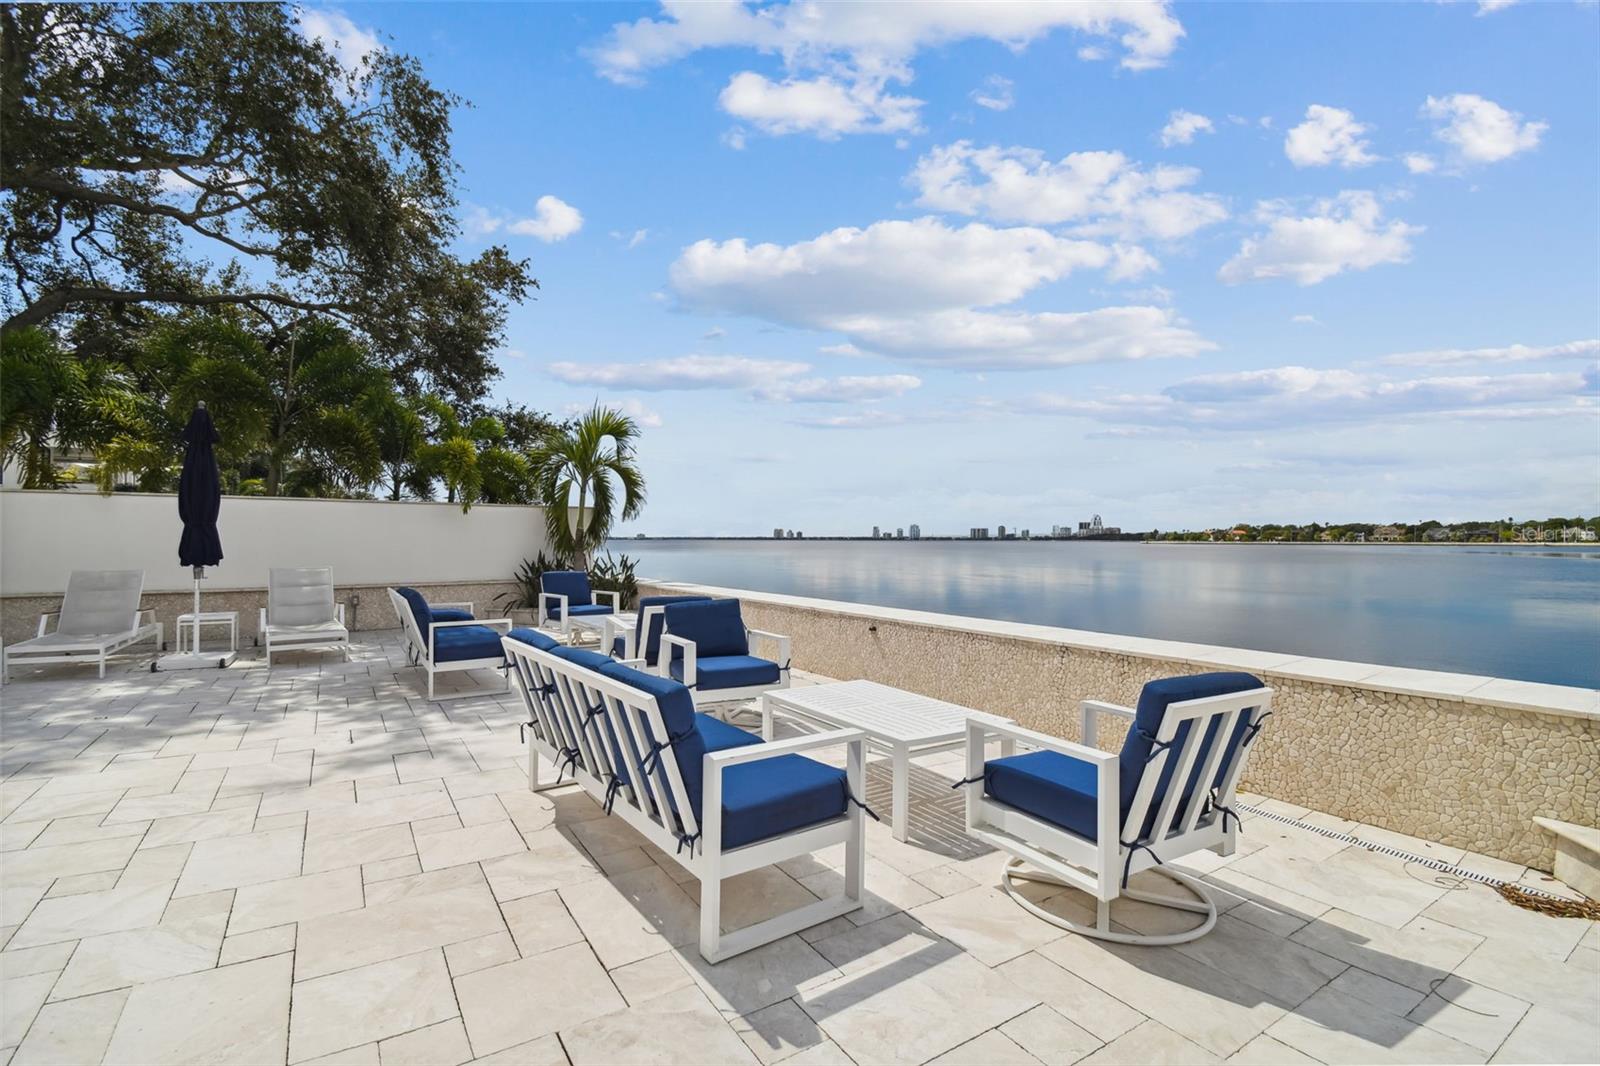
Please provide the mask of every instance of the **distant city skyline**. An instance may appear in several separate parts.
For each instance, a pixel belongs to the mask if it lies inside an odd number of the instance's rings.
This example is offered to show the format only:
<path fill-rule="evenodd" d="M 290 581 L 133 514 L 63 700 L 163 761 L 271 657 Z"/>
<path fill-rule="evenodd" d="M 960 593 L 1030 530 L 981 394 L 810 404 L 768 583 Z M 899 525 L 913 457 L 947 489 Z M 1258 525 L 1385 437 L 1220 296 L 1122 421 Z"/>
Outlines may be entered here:
<path fill-rule="evenodd" d="M 1600 509 L 1600 341 L 1597 337 L 1600 9 L 1591 4 L 896 4 L 893 19 L 853 19 L 850 5 L 359 5 L 318 8 L 311 24 L 352 59 L 392 39 L 439 86 L 473 102 L 454 117 L 468 253 L 496 240 L 530 260 L 542 289 L 509 317 L 496 394 L 564 415 L 601 400 L 637 418 L 650 503 L 622 532 L 762 534 L 764 520 L 808 530 L 861 530 L 864 507 L 954 532 L 998 516 L 1036 531 L 1097 510 L 1129 529 L 1349 515 L 1382 522 L 1408 515 L 1468 520 L 1489 503 L 1521 513 Z"/>

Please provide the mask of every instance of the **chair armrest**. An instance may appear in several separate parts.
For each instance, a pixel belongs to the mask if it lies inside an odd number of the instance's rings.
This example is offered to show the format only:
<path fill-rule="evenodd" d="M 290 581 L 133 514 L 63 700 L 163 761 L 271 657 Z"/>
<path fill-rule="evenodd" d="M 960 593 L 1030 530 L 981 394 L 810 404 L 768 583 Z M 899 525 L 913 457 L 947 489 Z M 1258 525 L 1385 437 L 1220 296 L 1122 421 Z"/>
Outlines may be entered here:
<path fill-rule="evenodd" d="M 344 625 L 346 621 L 346 605 L 343 601 L 335 604 L 336 621 L 341 625 Z"/>
<path fill-rule="evenodd" d="M 135 628 L 142 624 L 141 619 L 145 619 L 145 623 L 149 623 L 153 624 L 156 620 L 156 608 L 142 608 L 136 611 L 135 618 Z"/>
<path fill-rule="evenodd" d="M 601 616 L 601 654 L 611 655 L 615 639 L 620 635 L 623 639 L 623 655 L 625 660 L 632 660 L 636 658 L 637 627 L 629 625 L 614 616 Z"/>
<path fill-rule="evenodd" d="M 792 754 L 824 747 L 855 743 L 864 743 L 867 734 L 858 729 L 841 729 L 753 745 L 747 745 L 705 754 L 702 760 L 707 777 L 729 766 Z"/>
<path fill-rule="evenodd" d="M 1096 712 L 1102 712 L 1126 719 L 1131 722 L 1135 719 L 1136 713 L 1133 709 L 1103 701 L 1085 700 L 1081 704 L 1081 733 L 1084 745 L 1093 746 L 1097 743 L 1097 722 Z"/>
<path fill-rule="evenodd" d="M 52 617 L 56 618 L 58 626 L 61 612 L 58 610 L 41 613 L 37 633 L 36 635 L 41 637 L 47 634 L 47 620 Z"/>
<path fill-rule="evenodd" d="M 791 637 L 771 632 L 751 628 L 747 628 L 747 637 L 754 638 L 758 637 L 774 641 L 777 645 L 777 655 L 775 660 L 782 670 L 786 671 L 790 668 L 791 657 Z"/>
<path fill-rule="evenodd" d="M 621 612 L 621 596 L 619 592 L 607 590 L 594 590 L 591 595 L 597 599 L 602 596 L 610 597 L 612 604 L 612 612 Z"/>
<path fill-rule="evenodd" d="M 980 764 L 982 760 L 983 746 L 990 738 L 1005 738 L 1023 742 L 1033 748 L 1053 751 L 1095 765 L 1118 762 L 1119 755 L 1019 726 L 1014 723 L 994 721 L 986 718 L 969 718 L 967 722 L 967 737 L 969 749 L 976 743 Z"/>
<path fill-rule="evenodd" d="M 568 597 L 564 595 L 546 593 L 541 591 L 538 597 L 537 605 L 538 611 L 537 619 L 539 625 L 543 625 L 549 618 L 548 612 L 550 599 L 557 601 L 556 606 L 563 620 L 570 618 Z"/>
<path fill-rule="evenodd" d="M 258 633 L 265 633 L 268 628 L 268 610 L 264 607 L 259 609 L 258 622 Z"/>
<path fill-rule="evenodd" d="M 687 686 L 693 688 L 697 681 L 696 666 L 697 651 L 695 642 L 667 633 L 662 633 L 660 655 L 663 676 L 670 676 L 671 648 L 676 647 L 683 651 L 683 683 Z"/>
<path fill-rule="evenodd" d="M 639 670 L 645 670 L 648 668 L 644 658 L 623 658 L 625 659 L 612 660 L 618 664 Z"/>

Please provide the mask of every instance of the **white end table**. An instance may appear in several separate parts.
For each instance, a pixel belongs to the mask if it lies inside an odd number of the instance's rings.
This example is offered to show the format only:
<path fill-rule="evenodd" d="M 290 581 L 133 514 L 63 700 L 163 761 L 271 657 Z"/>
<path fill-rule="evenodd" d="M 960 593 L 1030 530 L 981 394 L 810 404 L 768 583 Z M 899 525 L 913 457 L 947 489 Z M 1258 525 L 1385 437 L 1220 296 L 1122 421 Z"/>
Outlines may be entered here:
<path fill-rule="evenodd" d="M 868 744 L 890 753 L 892 764 L 892 829 L 895 839 L 905 842 L 908 836 L 910 759 L 915 755 L 965 746 L 967 722 L 972 719 L 999 724 L 1011 724 L 1009 719 L 897 689 L 871 681 L 857 680 L 771 691 L 761 696 L 762 739 L 772 740 L 774 715 L 778 711 L 824 728 L 856 728 L 867 734 Z M 1002 741 L 1002 755 L 1014 754 L 1014 741 Z"/>
<path fill-rule="evenodd" d="M 209 626 L 227 626 L 229 633 L 229 651 L 237 652 L 238 642 L 239 615 L 237 611 L 200 612 L 199 623 L 202 628 Z M 195 625 L 196 617 L 192 611 L 178 615 L 177 623 L 176 652 L 180 654 L 184 653 L 186 640 L 192 642 L 195 635 Z M 190 648 L 191 652 L 198 653 L 199 648 Z"/>

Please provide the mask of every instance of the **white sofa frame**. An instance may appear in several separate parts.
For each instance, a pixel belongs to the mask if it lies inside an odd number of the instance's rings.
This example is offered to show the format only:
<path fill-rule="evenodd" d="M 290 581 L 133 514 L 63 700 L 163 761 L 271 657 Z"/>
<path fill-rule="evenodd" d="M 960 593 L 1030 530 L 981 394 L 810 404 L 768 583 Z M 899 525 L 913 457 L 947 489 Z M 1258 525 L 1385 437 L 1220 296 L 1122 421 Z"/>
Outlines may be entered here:
<path fill-rule="evenodd" d="M 425 671 L 427 678 L 427 697 L 429 701 L 470 697 L 483 694 L 477 690 L 440 697 L 435 696 L 435 678 L 436 674 L 481 669 L 505 670 L 507 664 L 501 656 L 443 662 L 436 662 L 434 656 L 434 637 L 437 631 L 445 628 L 480 625 L 501 631 L 502 636 L 514 626 L 512 619 L 471 619 L 458 621 L 432 622 L 426 635 L 420 632 L 409 603 L 392 586 L 388 591 L 394 609 L 400 620 L 418 666 Z M 464 607 L 471 611 L 471 603 L 439 603 L 439 607 Z M 506 679 L 506 689 L 510 687 L 509 679 Z"/>
<path fill-rule="evenodd" d="M 840 745 L 846 747 L 846 777 L 851 796 L 862 796 L 866 736 L 857 729 L 836 730 L 783 741 L 759 743 L 704 755 L 703 817 L 697 820 L 672 751 L 665 747 L 647 773 L 649 739 L 669 736 L 655 696 L 508 637 L 502 641 L 527 712 L 528 776 L 530 790 L 542 791 L 562 784 L 560 773 L 569 773 L 591 795 L 700 880 L 700 954 L 714 964 L 863 907 L 865 836 L 862 809 L 854 803 L 837 819 L 728 850 L 721 847 L 722 776 L 727 767 Z M 721 930 L 722 880 L 843 843 L 846 854 L 843 892 L 728 933 Z M 614 751 L 599 716 L 608 718 L 616 732 L 623 763 L 619 779 Z M 560 772 L 555 782 L 539 782 L 539 759 L 555 762 Z"/>
<path fill-rule="evenodd" d="M 280 568 L 273 568 L 269 573 L 268 606 L 259 609 L 258 630 L 260 641 L 264 644 L 266 664 L 270 669 L 274 652 L 305 650 L 328 647 L 340 648 L 345 660 L 349 661 L 350 635 L 346 625 L 346 605 L 342 602 L 334 601 L 334 620 L 340 628 L 336 631 L 330 628 L 312 628 L 290 625 L 273 626 L 270 617 L 274 577 Z M 293 568 L 299 570 L 322 569 L 327 571 L 329 588 L 333 588 L 331 568 Z"/>
<path fill-rule="evenodd" d="M 777 647 L 777 657 L 771 660 L 779 665 L 779 680 L 774 683 L 727 688 L 702 690 L 697 687 L 697 650 L 694 642 L 663 630 L 656 671 L 660 676 L 669 676 L 672 659 L 671 647 L 677 647 L 683 652 L 683 682 L 689 689 L 696 707 L 730 703 L 742 703 L 756 699 L 768 692 L 790 688 L 791 640 L 789 636 L 751 628 L 747 626 L 745 632 L 751 648 L 750 654 L 755 655 L 755 638 L 774 641 Z"/>
<path fill-rule="evenodd" d="M 54 641 L 32 647 L 33 641 L 50 636 L 49 621 L 54 618 L 59 629 L 62 610 L 41 613 L 35 638 L 0 649 L 0 679 L 10 680 L 12 665 L 97 662 L 98 676 L 104 678 L 108 657 L 127 647 L 153 637 L 158 651 L 165 647 L 163 624 L 156 620 L 154 609 L 134 607 L 127 630 L 111 633 L 82 635 L 79 639 Z M 142 597 L 143 572 L 139 571 L 138 593 L 132 598 L 136 605 Z"/>
<path fill-rule="evenodd" d="M 541 587 L 537 607 L 537 624 L 539 628 L 553 628 L 567 638 L 572 638 L 574 629 L 583 632 L 600 632 L 603 625 L 601 620 L 618 614 L 621 610 L 621 594 L 615 591 L 591 589 L 591 597 L 597 599 L 602 596 L 609 597 L 612 603 L 612 615 L 594 615 L 573 617 L 569 609 L 568 596 L 552 593 L 545 593 Z M 548 600 L 558 601 L 559 618 L 550 618 Z"/>
<path fill-rule="evenodd" d="M 1135 710 L 1092 699 L 1081 704 L 1083 745 L 1017 726 L 974 719 L 967 726 L 966 832 L 1012 856 L 1003 872 L 1003 887 L 1023 908 L 1051 924 L 1103 940 L 1155 946 L 1185 943 L 1204 935 L 1215 925 L 1218 909 L 1200 880 L 1161 864 L 1206 848 L 1224 856 L 1234 854 L 1237 828 L 1228 818 L 1253 736 L 1240 745 L 1231 765 L 1226 767 L 1214 802 L 1205 801 L 1242 714 L 1258 726 L 1271 709 L 1271 687 L 1171 703 L 1156 734 L 1158 743 L 1171 743 L 1183 722 L 1193 723 L 1181 748 L 1162 747 L 1146 762 L 1127 818 L 1119 824 L 1120 790 L 1118 754 L 1095 749 L 1098 712 L 1134 720 Z M 1030 747 L 1054 751 L 1094 766 L 1097 774 L 1097 842 L 987 797 L 982 787 L 987 739 L 1009 739 Z M 1198 927 L 1155 936 L 1111 929 L 1110 904 L 1119 896 L 1205 916 Z M 1029 880 L 1079 889 L 1095 899 L 1096 924 L 1085 926 L 1046 909 L 1014 889 L 1015 880 Z M 1151 869 L 1190 891 L 1192 901 L 1126 888 L 1124 877 Z M 1146 842 L 1129 845 L 1147 819 L 1164 765 L 1175 758 L 1176 768 Z M 1220 723 L 1186 812 L 1178 810 L 1184 783 L 1190 778 L 1204 737 L 1214 722 Z"/>

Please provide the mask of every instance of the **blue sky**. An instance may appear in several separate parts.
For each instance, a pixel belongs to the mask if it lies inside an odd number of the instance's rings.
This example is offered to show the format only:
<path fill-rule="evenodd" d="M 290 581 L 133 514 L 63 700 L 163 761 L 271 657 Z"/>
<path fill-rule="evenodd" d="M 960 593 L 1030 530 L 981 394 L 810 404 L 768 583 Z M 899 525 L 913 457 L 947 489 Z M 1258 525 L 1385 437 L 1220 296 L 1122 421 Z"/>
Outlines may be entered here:
<path fill-rule="evenodd" d="M 1199 528 L 1237 521 L 1419 520 L 1600 511 L 1600 55 L 1600 8 L 1588 3 L 985 5 L 366 4 L 309 10 L 306 25 L 354 54 L 377 41 L 418 57 L 431 80 L 472 102 L 455 120 L 468 251 L 496 241 L 531 259 L 543 292 L 511 315 L 499 393 L 559 413 L 601 400 L 638 416 L 651 503 L 628 533 L 858 533 L 919 523 L 925 532 L 1074 523 L 1096 512 L 1127 528 Z"/>

